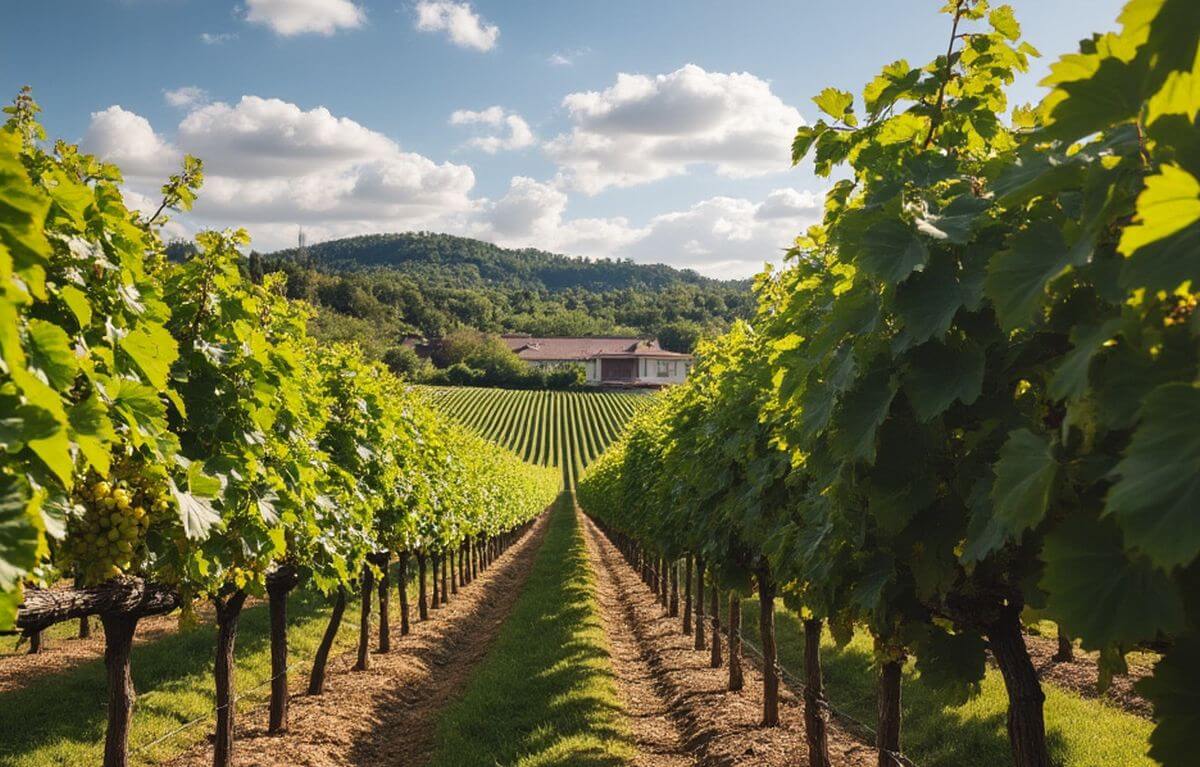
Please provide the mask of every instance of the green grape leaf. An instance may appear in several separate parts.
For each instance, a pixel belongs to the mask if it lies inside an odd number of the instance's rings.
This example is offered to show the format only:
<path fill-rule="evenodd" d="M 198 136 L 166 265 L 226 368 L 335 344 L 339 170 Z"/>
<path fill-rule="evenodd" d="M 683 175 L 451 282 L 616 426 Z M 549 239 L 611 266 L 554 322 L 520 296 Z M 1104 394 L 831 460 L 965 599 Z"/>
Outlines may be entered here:
<path fill-rule="evenodd" d="M 900 59 L 888 65 L 869 83 L 863 88 L 863 98 L 867 111 L 873 116 L 877 115 L 896 100 L 910 92 L 920 79 L 921 70 L 911 67 L 906 60 Z"/>
<path fill-rule="evenodd" d="M 1013 537 L 1039 524 L 1049 509 L 1057 480 L 1059 465 L 1052 455 L 1049 440 L 1026 429 L 1011 431 L 1001 451 L 995 469 L 995 479 L 991 492 L 995 517 Z"/>
<path fill-rule="evenodd" d="M 1133 257 L 1141 248 L 1182 231 L 1200 221 L 1200 181 L 1186 171 L 1174 165 L 1162 165 L 1158 173 L 1147 178 L 1145 188 L 1137 198 L 1136 222 L 1123 230 L 1119 247 L 1121 253 Z"/>
<path fill-rule="evenodd" d="M 868 463 L 874 463 L 876 451 L 876 431 L 887 415 L 896 392 L 896 385 L 887 370 L 879 370 L 862 379 L 857 386 L 846 394 L 841 401 L 833 427 L 832 446 L 844 460 L 852 462 L 862 460 Z"/>
<path fill-rule="evenodd" d="M 1196 734 L 1200 729 L 1200 636 L 1189 634 L 1178 638 L 1160 661 L 1155 665 L 1153 676 L 1140 680 L 1135 687 L 1136 691 L 1153 703 L 1156 725 L 1150 736 L 1149 756 L 1163 765 L 1186 765 L 1194 759 L 1196 752 L 1195 742 Z"/>
<path fill-rule="evenodd" d="M 10 453 L 18 452 L 30 441 L 49 438 L 62 426 L 54 415 L 43 408 L 25 404 L 13 406 L 10 399 L 5 397 L 5 409 L 11 410 L 8 414 L 0 417 L 0 449 Z"/>
<path fill-rule="evenodd" d="M 963 304 L 963 294 L 955 273 L 955 265 L 951 259 L 935 257 L 927 268 L 911 275 L 897 287 L 894 299 L 895 311 L 904 322 L 893 348 L 894 352 L 900 352 L 912 345 L 920 344 L 931 339 L 940 339 L 949 329 L 956 313 Z"/>
<path fill-rule="evenodd" d="M 962 705 L 979 693 L 987 664 L 986 642 L 980 634 L 971 632 L 951 633 L 933 624 L 919 643 L 915 668 L 920 674 L 922 681 L 947 694 L 947 702 L 953 705 Z"/>
<path fill-rule="evenodd" d="M 989 206 L 989 202 L 969 194 L 964 194 L 955 198 L 938 214 L 929 214 L 916 220 L 916 227 L 921 233 L 934 239 L 963 245 L 969 241 L 974 223 Z"/>
<path fill-rule="evenodd" d="M 901 281 L 915 270 L 923 268 L 929 257 L 928 249 L 911 224 L 899 218 L 886 218 L 867 227 L 861 239 L 859 251 L 855 254 L 857 262 L 884 281 L 893 283 Z"/>
<path fill-rule="evenodd" d="M 842 91 L 828 86 L 812 99 L 820 110 L 834 119 L 852 126 L 856 124 L 856 120 L 853 114 L 853 95 L 848 92 Z"/>
<path fill-rule="evenodd" d="M 991 300 L 1003 327 L 1010 329 L 1029 323 L 1044 299 L 1046 284 L 1070 266 L 1070 254 L 1060 230 L 1048 222 L 1038 221 L 1012 236 L 1007 249 L 996 252 L 989 261 L 985 287 L 986 294 Z"/>
<path fill-rule="evenodd" d="M 1131 119 L 1137 115 L 1144 101 L 1144 71 L 1137 63 L 1119 59 L 1123 52 L 1102 50 L 1094 54 L 1078 54 L 1066 57 L 1051 68 L 1052 73 L 1041 84 L 1058 86 L 1043 101 L 1043 133 L 1048 137 L 1071 141 Z M 1079 75 L 1079 79 L 1063 80 L 1074 75 Z M 1112 40 L 1101 40 L 1102 48 Z"/>
<path fill-rule="evenodd" d="M 1017 21 L 1012 7 L 1008 5 L 1001 5 L 991 11 L 988 18 L 990 26 L 998 33 L 1010 41 L 1017 41 L 1020 37 L 1020 27 Z"/>
<path fill-rule="evenodd" d="M 51 385 L 60 391 L 69 390 L 78 371 L 78 361 L 71 348 L 70 339 L 62 328 L 52 323 L 38 319 L 30 319 L 28 326 L 30 345 L 29 364 L 44 373 Z"/>
<path fill-rule="evenodd" d="M 212 529 L 221 522 L 221 518 L 208 500 L 188 491 L 180 490 L 172 480 L 170 486 L 177 503 L 180 517 L 186 537 L 191 540 L 200 541 L 205 540 L 209 535 Z"/>
<path fill-rule="evenodd" d="M 1124 456 L 1112 472 L 1119 480 L 1109 489 L 1104 513 L 1112 516 L 1122 528 L 1127 543 L 1145 553 L 1161 568 L 1190 564 L 1200 552 L 1200 443 L 1200 388 L 1190 384 L 1174 383 L 1158 387 L 1145 399 L 1140 412 L 1140 421 Z"/>
<path fill-rule="evenodd" d="M 15 588 L 25 573 L 36 567 L 40 536 L 37 522 L 40 513 L 36 497 L 24 479 L 10 475 L 0 475 L 0 591 L 9 591 Z"/>
<path fill-rule="evenodd" d="M 72 285 L 65 285 L 59 291 L 59 296 L 71 311 L 81 329 L 86 327 L 91 323 L 92 313 L 90 302 L 83 291 Z"/>
<path fill-rule="evenodd" d="M 1073 399 L 1082 396 L 1087 387 L 1089 366 L 1093 358 L 1105 342 L 1111 339 L 1121 325 L 1120 318 L 1112 318 L 1102 323 L 1079 325 L 1073 328 L 1070 335 L 1073 349 L 1065 355 L 1055 372 L 1048 390 L 1051 397 L 1056 400 Z"/>
<path fill-rule="evenodd" d="M 1128 557 L 1122 545 L 1120 532 L 1114 524 L 1074 516 L 1046 537 L 1043 552 L 1045 568 L 1040 587 L 1048 594 L 1047 614 L 1081 639 L 1086 648 L 1093 649 L 1120 643 L 1132 643 L 1154 637 L 1160 633 L 1172 634 L 1183 626 L 1183 607 L 1177 592 L 1168 577 L 1143 556 Z"/>
<path fill-rule="evenodd" d="M 905 357 L 906 369 L 904 377 L 904 389 L 919 421 L 927 421 L 942 413 L 956 400 L 970 406 L 981 394 L 985 360 L 984 352 L 974 344 L 957 344 L 950 346 L 937 342 L 928 342 L 916 348 Z"/>
<path fill-rule="evenodd" d="M 88 462 L 102 475 L 107 475 L 110 463 L 110 445 L 116 438 L 106 407 L 94 391 L 88 398 L 68 408 L 68 415 L 70 435 Z"/>
<path fill-rule="evenodd" d="M 141 324 L 120 340 L 120 347 L 133 361 L 136 366 L 156 389 L 166 389 L 170 367 L 178 355 L 177 345 L 169 332 L 163 326 L 152 324 Z"/>

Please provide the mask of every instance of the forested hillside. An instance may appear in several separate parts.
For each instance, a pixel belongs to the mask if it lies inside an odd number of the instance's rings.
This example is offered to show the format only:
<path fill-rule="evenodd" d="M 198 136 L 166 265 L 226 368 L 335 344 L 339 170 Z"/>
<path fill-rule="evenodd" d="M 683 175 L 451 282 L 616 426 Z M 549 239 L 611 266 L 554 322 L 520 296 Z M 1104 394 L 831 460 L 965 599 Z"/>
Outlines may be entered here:
<path fill-rule="evenodd" d="M 648 265 L 619 260 L 588 261 L 532 249 L 511 250 L 477 240 L 430 232 L 354 237 L 253 257 L 251 271 L 287 273 L 289 297 L 306 299 L 322 309 L 313 330 L 326 339 L 368 339 L 368 352 L 378 358 L 408 332 L 435 338 L 460 325 L 492 332 L 526 332 L 538 335 L 661 335 L 666 345 L 688 348 L 702 331 L 722 331 L 734 318 L 748 316 L 753 301 L 747 281 L 718 281 L 663 265 Z"/>

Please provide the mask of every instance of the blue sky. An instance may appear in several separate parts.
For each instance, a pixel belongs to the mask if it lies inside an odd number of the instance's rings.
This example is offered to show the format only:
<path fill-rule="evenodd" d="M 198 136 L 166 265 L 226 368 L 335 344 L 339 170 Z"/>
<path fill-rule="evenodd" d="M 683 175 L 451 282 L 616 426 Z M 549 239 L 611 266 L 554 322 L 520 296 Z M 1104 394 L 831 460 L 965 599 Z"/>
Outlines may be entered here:
<path fill-rule="evenodd" d="M 824 181 L 786 163 L 787 142 L 799 121 L 815 119 L 810 97 L 829 84 L 856 92 L 883 65 L 898 58 L 924 63 L 945 48 L 949 22 L 934 0 L 877 0 L 867 3 L 764 0 L 760 2 L 432 0 L 48 0 L 8 4 L 0 34 L 0 85 L 8 93 L 32 84 L 49 132 L 122 163 L 134 203 L 146 204 L 182 151 L 196 152 L 204 158 L 211 177 L 194 214 L 175 223 L 180 235 L 202 226 L 246 225 L 264 250 L 292 243 L 300 225 L 315 239 L 372 231 L 435 229 L 580 255 L 616 255 L 688 266 L 719 276 L 746 276 L 774 258 L 814 215 Z M 1120 0 L 1013 0 L 1025 37 L 1044 54 L 1010 92 L 1014 103 L 1036 100 L 1047 64 L 1089 33 L 1113 28 Z"/>

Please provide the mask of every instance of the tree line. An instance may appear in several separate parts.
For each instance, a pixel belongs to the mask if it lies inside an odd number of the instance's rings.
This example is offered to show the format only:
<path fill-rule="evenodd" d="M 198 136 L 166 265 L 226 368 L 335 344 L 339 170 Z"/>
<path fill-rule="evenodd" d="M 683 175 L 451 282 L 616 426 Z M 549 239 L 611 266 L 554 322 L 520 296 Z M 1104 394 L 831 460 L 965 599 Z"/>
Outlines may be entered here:
<path fill-rule="evenodd" d="M 248 278 L 245 231 L 201 232 L 186 259 L 168 260 L 159 233 L 167 212 L 189 209 L 203 181 L 203 164 L 190 156 L 162 188 L 162 203 L 153 215 L 129 211 L 122 200 L 120 170 L 60 141 L 48 147 L 32 94 L 25 88 L 9 108 L 0 139 L 0 479 L 0 630 L 36 636 L 52 623 L 98 615 L 103 623 L 108 690 L 105 767 L 126 765 L 134 692 L 130 673 L 132 640 L 141 617 L 181 609 L 186 622 L 200 599 L 215 604 L 217 629 L 214 765 L 226 767 L 232 759 L 235 706 L 234 654 L 239 616 L 249 595 L 270 601 L 272 675 L 271 731 L 286 729 L 287 595 L 301 583 L 334 597 L 333 614 L 311 674 L 310 693 L 323 690 L 325 664 L 352 586 L 362 593 L 358 669 L 368 666 L 369 616 L 376 591 L 382 607 L 380 645 L 387 649 L 389 573 L 393 556 L 399 557 L 402 632 L 408 629 L 408 565 L 414 557 L 420 580 L 419 617 L 427 617 L 426 572 L 432 566 L 434 599 L 443 602 L 531 523 L 559 492 L 558 472 L 536 467 L 454 425 L 354 344 L 321 344 L 306 331 L 311 309 L 288 298 L 283 274 Z"/>
<path fill-rule="evenodd" d="M 911 657 L 923 678 L 964 700 L 977 693 L 990 655 L 1003 676 L 1009 699 L 1007 728 L 1014 765 L 1049 767 L 1042 689 L 1022 636 L 1023 620 L 1047 617 L 1100 657 L 1101 684 L 1124 670 L 1126 652 L 1149 644 L 1165 654 L 1137 689 L 1155 706 L 1150 755 L 1165 765 L 1191 764 L 1200 672 L 1200 523 L 1200 440 L 1200 313 L 1200 125 L 1200 5 L 1182 0 L 1131 0 L 1121 13 L 1117 31 L 1094 35 L 1050 67 L 1042 102 L 1009 110 L 1004 89 L 1038 52 L 1023 40 L 1011 8 L 973 0 L 951 1 L 947 51 L 922 66 L 896 60 L 864 87 L 860 96 L 828 87 L 814 99 L 823 119 L 798 129 L 793 148 L 795 163 L 812 154 L 818 174 L 838 176 L 826 197 L 823 220 L 798 238 L 784 268 L 758 277 L 756 316 L 702 347 L 690 380 L 635 417 L 628 435 L 588 470 L 578 489 L 582 503 L 639 560 L 663 572 L 687 557 L 711 584 L 736 596 L 758 590 L 765 661 L 763 725 L 777 725 L 779 677 L 772 638 L 775 599 L 800 613 L 806 630 L 805 719 L 812 765 L 828 765 L 818 644 L 823 625 L 842 643 L 858 628 L 870 631 L 876 647 L 879 764 L 892 765 L 901 746 L 901 667 Z"/>

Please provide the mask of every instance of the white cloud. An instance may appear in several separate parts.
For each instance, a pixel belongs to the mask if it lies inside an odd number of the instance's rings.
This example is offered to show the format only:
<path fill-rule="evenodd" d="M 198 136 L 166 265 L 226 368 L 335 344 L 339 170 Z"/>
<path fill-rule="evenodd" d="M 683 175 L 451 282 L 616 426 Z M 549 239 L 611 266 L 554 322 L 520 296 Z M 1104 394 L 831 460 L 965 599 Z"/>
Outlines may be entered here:
<path fill-rule="evenodd" d="M 339 29 L 357 28 L 365 22 L 365 12 L 351 0 L 246 0 L 246 18 L 248 22 L 266 25 L 281 36 L 292 36 L 307 33 L 331 35 Z"/>
<path fill-rule="evenodd" d="M 95 114 L 84 141 L 85 148 L 124 167 L 129 190 L 154 200 L 158 187 L 185 151 L 203 158 L 206 180 L 190 220 L 197 226 L 248 226 L 259 247 L 277 247 L 291 243 L 297 224 L 333 236 L 366 232 L 411 229 L 452 229 L 479 204 L 470 195 L 476 178 L 469 165 L 439 163 L 415 153 L 403 151 L 396 142 L 345 117 L 337 117 L 322 107 L 306 110 L 282 100 L 245 96 L 235 105 L 216 103 L 195 108 L 182 119 L 171 142 L 158 135 L 145 118 L 116 106 Z"/>
<path fill-rule="evenodd" d="M 207 91 L 196 86 L 184 86 L 170 90 L 164 90 L 164 98 L 169 105 L 174 107 L 187 108 L 202 104 L 207 102 L 209 97 Z"/>
<path fill-rule="evenodd" d="M 90 123 L 82 142 L 84 149 L 104 160 L 117 163 L 127 177 L 147 176 L 164 178 L 175 168 L 181 156 L 179 151 L 156 133 L 147 119 L 115 105 L 102 111 L 92 113 Z"/>
<path fill-rule="evenodd" d="M 228 32 L 224 33 L 214 33 L 204 32 L 199 35 L 200 40 L 207 45 L 219 45 L 232 40 L 237 39 L 237 34 Z"/>
<path fill-rule="evenodd" d="M 568 195 L 555 185 L 515 176 L 505 196 L 485 203 L 476 215 L 469 233 L 511 247 L 536 247 L 557 252 L 592 257 L 628 257 L 640 262 L 665 263 L 719 277 L 747 278 L 761 270 L 765 261 L 778 262 L 797 234 L 819 219 L 821 195 L 788 188 L 774 190 L 762 202 L 726 197 L 708 198 L 686 209 L 653 216 L 644 226 L 632 226 L 626 218 L 567 219 Z"/>
<path fill-rule="evenodd" d="M 501 32 L 498 27 L 483 20 L 473 9 L 469 3 L 446 0 L 421 0 L 416 6 L 416 28 L 421 31 L 432 32 L 445 31 L 456 46 L 485 52 L 494 48 Z"/>
<path fill-rule="evenodd" d="M 501 106 L 492 106 L 480 111 L 458 110 L 451 114 L 450 124 L 458 126 L 483 125 L 494 129 L 507 128 L 507 135 L 493 132 L 486 135 L 473 137 L 466 144 L 490 154 L 494 154 L 503 150 L 514 150 L 528 147 L 534 143 L 535 137 L 529 125 L 518 113 L 506 113 Z"/>
<path fill-rule="evenodd" d="M 712 166 L 722 176 L 741 178 L 790 169 L 789 147 L 797 127 L 804 122 L 799 112 L 772 93 L 769 83 L 747 73 L 711 73 L 689 64 L 671 73 L 655 76 L 619 74 L 615 84 L 605 90 L 571 93 L 562 101 L 573 123 L 572 132 L 560 135 L 546 144 L 546 151 L 559 165 L 564 177 L 572 187 L 591 195 L 610 187 L 628 187 L 682 174 L 698 164 Z"/>
<path fill-rule="evenodd" d="M 577 58 L 590 53 L 590 48 L 583 47 L 575 49 L 563 51 L 557 51 L 546 58 L 547 63 L 553 66 L 562 67 L 572 66 Z"/>

